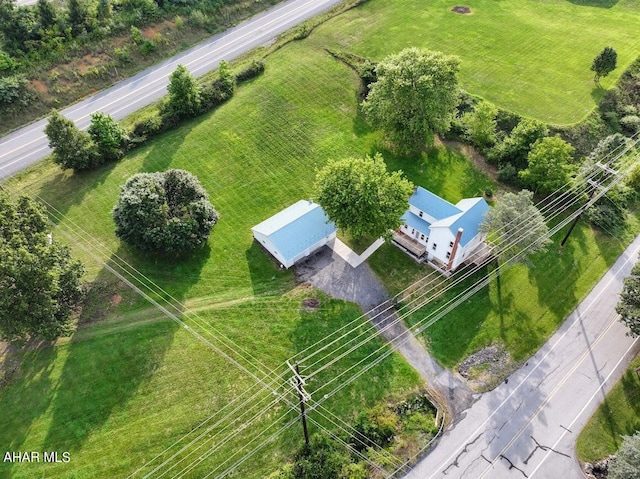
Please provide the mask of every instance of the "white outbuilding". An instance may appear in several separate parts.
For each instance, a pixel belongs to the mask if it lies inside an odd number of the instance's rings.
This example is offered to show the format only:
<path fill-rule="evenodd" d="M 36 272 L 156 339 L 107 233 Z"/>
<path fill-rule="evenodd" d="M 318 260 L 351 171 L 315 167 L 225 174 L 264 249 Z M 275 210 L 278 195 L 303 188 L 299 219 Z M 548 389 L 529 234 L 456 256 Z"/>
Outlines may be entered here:
<path fill-rule="evenodd" d="M 261 245 L 279 262 L 287 269 L 302 259 L 310 255 L 337 237 L 335 224 L 328 219 L 321 206 L 309 200 L 300 200 L 257 225 L 252 228 L 253 235 L 257 242 Z"/>

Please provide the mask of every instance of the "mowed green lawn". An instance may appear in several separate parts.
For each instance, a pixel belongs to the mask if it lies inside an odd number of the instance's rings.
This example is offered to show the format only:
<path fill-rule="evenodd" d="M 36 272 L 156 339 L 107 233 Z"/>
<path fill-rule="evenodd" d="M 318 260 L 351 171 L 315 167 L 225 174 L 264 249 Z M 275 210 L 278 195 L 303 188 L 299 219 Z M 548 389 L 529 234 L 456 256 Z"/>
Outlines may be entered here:
<path fill-rule="evenodd" d="M 302 298 L 319 294 L 297 286 L 293 272 L 280 270 L 253 241 L 249 228 L 293 202 L 310 196 L 316 168 L 332 157 L 366 154 L 373 146 L 378 136 L 355 121 L 357 115 L 356 78 L 352 71 L 323 52 L 296 42 L 270 57 L 265 75 L 240 89 L 232 101 L 215 112 L 193 121 L 134 152 L 116 165 L 80 175 L 65 174 L 49 163 L 12 181 L 12 187 L 47 200 L 63 217 L 53 236 L 64 240 L 63 232 L 78 224 L 93 241 L 99 241 L 113 253 L 112 264 L 120 257 L 166 290 L 209 326 L 254 356 L 259 369 L 282 368 L 284 361 L 361 315 L 356 306 L 322 297 L 318 312 L 303 311 Z M 141 301 L 115 287 L 113 277 L 79 248 L 75 248 L 88 264 L 90 279 L 97 278 L 101 286 L 95 295 L 103 299 L 83 317 L 87 323 L 70 339 L 53 348 L 26 353 L 23 372 L 0 395 L 1 422 L 0 443 L 14 450 L 42 450 L 71 451 L 72 462 L 53 466 L 44 464 L 0 465 L 0 475 L 11 472 L 14 477 L 125 477 L 257 382 L 173 323 L 146 308 Z M 221 215 L 207 248 L 185 261 L 146 257 L 120 243 L 114 235 L 111 211 L 123 182 L 135 172 L 161 170 L 180 167 L 197 174 Z M 327 401 L 327 408 L 349 422 L 356 412 L 388 396 L 412 389 L 421 384 L 416 374 L 395 354 Z M 276 428 L 266 431 L 265 438 L 296 415 L 277 416 L 286 412 L 285 404 L 279 404 L 192 472 L 190 477 L 202 477 L 202 470 L 232 465 L 255 445 L 248 442 L 275 420 Z M 278 437 L 239 469 L 240 477 L 262 477 L 277 468 L 302 442 L 298 423 Z M 377 338 L 309 383 L 310 393 L 383 345 Z M 369 326 L 362 318 L 350 326 L 354 336 Z M 340 380 L 340 384 L 361 369 L 361 365 Z M 187 324 L 195 328 L 197 319 L 187 319 Z M 326 424 L 320 414 L 311 417 Z M 212 447 L 209 442 L 196 455 Z"/>
<path fill-rule="evenodd" d="M 553 124 L 570 124 L 580 121 L 594 106 L 605 91 L 595 86 L 590 68 L 593 58 L 606 46 L 612 46 L 618 53 L 618 69 L 600 82 L 605 89 L 614 85 L 622 72 L 640 53 L 640 4 L 633 0 L 610 1 L 520 0 L 471 0 L 457 4 L 469 6 L 473 13 L 464 16 L 450 11 L 456 3 L 442 0 L 369 0 L 365 4 L 329 21 L 314 32 L 309 39 L 317 45 L 344 50 L 377 60 L 410 46 L 417 46 L 456 55 L 461 58 L 460 84 L 469 93 L 481 96 L 503 108 Z"/>
<path fill-rule="evenodd" d="M 43 198 L 58 210 L 60 226 L 53 236 L 63 239 L 62 231 L 77 225 L 106 247 L 112 264 L 119 256 L 200 315 L 201 320 L 252 353 L 264 369 L 280 367 L 283 361 L 360 315 L 355 306 L 321 297 L 319 312 L 301 311 L 302 297 L 319 293 L 300 290 L 291 271 L 282 271 L 253 243 L 249 228 L 288 205 L 311 194 L 315 170 L 332 157 L 359 156 L 380 150 L 380 134 L 371 131 L 358 115 L 355 73 L 325 53 L 322 41 L 339 17 L 304 41 L 288 45 L 268 57 L 265 75 L 240 88 L 233 100 L 215 112 L 195 120 L 133 152 L 118 164 L 80 175 L 64 173 L 48 163 L 11 181 L 12 188 Z M 79 248 L 74 248 L 89 266 L 88 280 L 97 278 L 104 287 L 102 303 L 84 316 L 86 323 L 73 338 L 52 348 L 26 352 L 19 375 L 0 394 L 0 443 L 14 450 L 71 451 L 72 463 L 52 466 L 43 464 L 0 465 L 0 474 L 18 477 L 118 477 L 134 471 L 233 399 L 255 385 L 255 381 L 203 345 L 189 333 L 145 308 L 143 302 L 122 291 L 109 273 Z M 146 257 L 120 243 L 114 235 L 110 212 L 116 201 L 120 186 L 134 173 L 184 167 L 199 177 L 221 215 L 207 248 L 184 261 Z M 385 153 L 391 169 L 404 168 L 412 181 L 427 186 L 452 201 L 481 193 L 491 182 L 477 173 L 460 156 L 436 149 L 420 158 L 404 159 Z M 347 421 L 360 409 L 391 394 L 408 390 L 420 383 L 415 374 L 397 355 L 381 363 L 376 371 L 348 386 L 326 404 Z M 484 329 L 482 316 L 470 322 L 453 324 L 470 332 L 431 338 L 431 348 L 446 365 L 489 338 L 499 337 L 501 328 Z M 301 441 L 298 424 L 244 464 L 237 477 L 261 477 L 277 467 Z M 287 422 L 276 415 L 284 410 L 282 405 L 228 443 L 216 442 L 222 449 L 191 473 L 196 478 L 205 469 L 230 466 L 245 451 L 240 448 L 275 420 L 278 428 Z M 403 288 L 424 272 L 399 252 L 386 245 L 371 261 L 392 291 Z M 585 229 L 586 247 L 573 249 L 585 259 L 596 253 L 607 259 L 596 263 L 598 272 L 584 277 L 581 288 L 588 288 L 615 254 L 608 242 Z M 556 286 L 553 276 L 539 284 L 525 272 L 522 281 L 531 283 L 532 321 L 550 305 L 533 300 Z M 352 50 L 377 58 L 403 47 L 393 39 L 405 35 L 401 22 L 386 36 L 378 34 L 377 43 L 389 51 Z M 375 341 L 309 384 L 310 392 L 381 344 Z M 347 15 L 352 19 L 396 2 L 373 1 Z M 414 2 L 404 2 L 406 26 L 417 16 Z M 533 95 L 518 112 L 537 116 Z M 579 109 L 566 107 L 576 119 L 591 107 L 578 101 Z M 492 301 L 479 310 L 494 314 Z M 568 304 L 580 295 L 569 290 Z M 604 15 L 621 8 L 622 4 L 610 10 L 597 10 Z M 541 3 L 541 10 L 560 3 Z M 529 346 L 543 336 L 532 336 Z M 515 328 L 516 316 L 508 324 Z M 537 64 L 536 75 L 544 68 Z"/>
<path fill-rule="evenodd" d="M 607 395 L 604 401 L 599 407 L 580 434 L 576 443 L 576 447 L 580 460 L 593 462 L 616 453 L 622 442 L 622 435 L 632 435 L 640 429 L 640 378 L 636 371 L 640 366 L 640 356 L 637 356 L 621 378 Z"/>

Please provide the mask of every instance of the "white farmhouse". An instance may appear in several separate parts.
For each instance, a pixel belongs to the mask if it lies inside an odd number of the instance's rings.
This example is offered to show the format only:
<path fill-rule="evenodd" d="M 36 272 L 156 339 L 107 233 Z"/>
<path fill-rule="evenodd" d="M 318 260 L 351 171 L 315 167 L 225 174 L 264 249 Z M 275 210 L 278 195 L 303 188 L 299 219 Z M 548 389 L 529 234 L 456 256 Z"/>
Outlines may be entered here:
<path fill-rule="evenodd" d="M 253 235 L 257 242 L 263 246 L 271 255 L 287 269 L 298 261 L 310 255 L 334 239 L 336 235 L 336 228 L 334 223 L 330 222 L 320 205 L 308 200 L 300 200 L 257 225 L 252 228 Z"/>
<path fill-rule="evenodd" d="M 482 197 L 463 199 L 454 205 L 422 187 L 417 187 L 414 193 L 409 200 L 409 208 L 402 218 L 404 224 L 394 235 L 394 243 L 421 261 L 429 261 L 445 271 L 453 271 L 468 258 L 484 241 L 484 235 L 479 232 L 479 228 L 489 207 Z"/>

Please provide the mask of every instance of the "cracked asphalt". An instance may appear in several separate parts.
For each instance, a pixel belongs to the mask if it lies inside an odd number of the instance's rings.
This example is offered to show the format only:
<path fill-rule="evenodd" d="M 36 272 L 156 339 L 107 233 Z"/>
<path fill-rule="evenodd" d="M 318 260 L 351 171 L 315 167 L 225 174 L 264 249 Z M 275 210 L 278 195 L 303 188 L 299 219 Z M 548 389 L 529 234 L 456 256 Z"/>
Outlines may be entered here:
<path fill-rule="evenodd" d="M 626 336 L 627 329 L 619 321 L 615 309 L 623 279 L 628 275 L 640 251 L 639 235 L 601 280 L 543 347 L 501 385 L 472 404 L 462 419 L 447 430 L 439 442 L 405 477 L 409 479 L 454 478 L 541 478 L 584 479 L 575 455 L 575 443 L 577 436 L 606 394 L 620 377 L 632 359 L 640 350 L 640 340 Z"/>

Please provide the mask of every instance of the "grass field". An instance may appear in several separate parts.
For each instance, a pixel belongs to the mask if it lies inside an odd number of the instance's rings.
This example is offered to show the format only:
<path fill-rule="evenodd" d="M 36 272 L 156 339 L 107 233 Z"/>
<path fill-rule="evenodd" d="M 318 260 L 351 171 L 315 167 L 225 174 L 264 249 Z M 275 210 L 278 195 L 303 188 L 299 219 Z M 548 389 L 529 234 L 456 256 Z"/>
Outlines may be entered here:
<path fill-rule="evenodd" d="M 358 114 L 357 79 L 352 71 L 326 53 L 321 38 L 330 39 L 334 21 L 354 29 L 347 17 L 329 22 L 305 41 L 289 44 L 268 57 L 266 74 L 239 88 L 233 100 L 214 112 L 163 135 L 113 165 L 78 175 L 63 172 L 48 162 L 11 180 L 10 187 L 42 198 L 57 209 L 55 237 L 79 224 L 91 239 L 105 244 L 111 264 L 121 257 L 193 311 L 197 311 L 203 321 L 254 354 L 264 368 L 276 368 L 284 360 L 358 316 L 355 306 L 321 297 L 321 308 L 315 312 L 301 310 L 302 297 L 320 294 L 300 287 L 291 271 L 282 271 L 253 243 L 250 228 L 291 203 L 311 195 L 315 170 L 332 157 L 361 156 L 382 150 L 390 169 L 402 168 L 411 180 L 432 189 L 451 201 L 480 194 L 493 183 L 470 166 L 461 155 L 435 148 L 418 158 L 399 158 L 383 150 L 380 135 L 370 129 Z M 100 301 L 83 315 L 84 324 L 73 337 L 53 347 L 25 352 L 20 371 L 0 394 L 0 442 L 16 450 L 71 450 L 72 462 L 66 465 L 0 465 L 0 475 L 63 477 L 117 477 L 134 469 L 194 428 L 199 422 L 255 382 L 215 354 L 181 328 L 163 319 L 120 286 L 100 264 L 72 244 L 88 266 L 88 280 L 98 279 L 92 295 Z M 520 335 L 525 335 L 524 347 L 513 354 L 518 358 L 541 341 L 604 271 L 622 247 L 622 242 L 596 236 L 587 228 L 581 228 L 565 251 L 553 253 L 535 269 L 517 268 L 505 274 L 500 298 L 491 288 L 430 330 L 429 344 L 440 361 L 450 365 L 475 348 L 503 337 L 509 348 L 517 346 Z M 207 247 L 183 262 L 142 255 L 117 241 L 110 213 L 124 180 L 138 171 L 160 171 L 169 168 L 185 168 L 200 178 L 221 216 Z M 330 410 L 348 420 L 359 409 L 389 395 L 414 388 L 419 382 L 414 372 L 396 355 L 331 399 Z M 385 245 L 370 261 L 392 291 L 398 291 L 425 272 L 394 248 Z M 260 477 L 274 469 L 299 443 L 299 430 L 295 426 L 246 463 L 237 477 Z M 213 468 L 264 428 L 264 421 L 252 426 L 201 467 Z M 327 378 L 358 360 L 367 351 L 360 349 L 347 362 L 338 364 L 308 387 L 312 394 Z M 520 112 L 535 116 L 533 95 L 520 105 Z M 373 0 L 349 16 L 383 7 L 386 3 Z M 374 57 L 382 53 L 352 44 L 348 48 Z M 620 3 L 602 15 L 612 15 L 624 6 Z M 543 1 L 541 11 L 561 3 Z M 566 107 L 578 119 L 584 112 Z M 413 21 L 414 13 L 404 15 L 404 22 Z M 415 2 L 403 2 L 409 11 Z"/>
<path fill-rule="evenodd" d="M 591 418 L 578 437 L 576 447 L 580 460 L 593 462 L 615 453 L 623 441 L 621 435 L 632 435 L 640 429 L 640 379 L 634 369 L 640 368 L 640 355 L 631 364 L 623 376 L 607 395 L 605 400 Z"/>
<path fill-rule="evenodd" d="M 409 46 L 418 46 L 456 55 L 461 58 L 460 84 L 469 93 L 481 96 L 503 108 L 553 124 L 570 124 L 580 121 L 596 104 L 605 91 L 594 84 L 590 66 L 593 59 L 605 46 L 612 46 L 618 52 L 618 68 L 601 82 L 604 89 L 613 85 L 623 71 L 639 54 L 640 5 L 634 0 L 611 1 L 519 0 L 500 1 L 490 0 L 472 0 L 462 4 L 471 7 L 472 13 L 468 15 L 453 13 L 451 9 L 455 3 L 446 1 L 400 0 L 392 1 L 370 0 L 361 6 L 328 22 L 316 30 L 309 38 L 316 46 L 344 50 L 377 60 Z"/>
<path fill-rule="evenodd" d="M 287 205 L 310 194 L 315 169 L 332 156 L 361 155 L 373 148 L 378 137 L 356 120 L 356 79 L 352 71 L 323 52 L 295 43 L 270 58 L 266 74 L 238 91 L 233 101 L 216 112 L 166 134 L 118 163 L 93 172 L 76 175 L 61 172 L 50 162 L 15 179 L 12 186 L 54 204 L 60 215 L 61 231 L 77 224 L 111 251 L 154 280 L 168 292 L 255 356 L 266 367 L 275 367 L 307 345 L 321 339 L 360 313 L 353 305 L 325 300 L 317 313 L 303 313 L 293 273 L 280 270 L 252 241 L 250 227 Z M 253 381 L 171 323 L 152 319 L 139 300 L 125 296 L 118 307 L 108 304 L 119 291 L 106 271 L 78 248 L 90 268 L 88 278 L 97 278 L 103 287 L 94 293 L 104 302 L 85 315 L 84 321 L 101 320 L 82 327 L 71 340 L 53 348 L 25 355 L 25 370 L 0 396 L 3 424 L 0 440 L 15 449 L 70 448 L 75 459 L 70 465 L 38 466 L 54 477 L 69 477 L 70 470 L 78 477 L 113 477 L 142 464 L 225 402 L 251 385 Z M 141 256 L 116 239 L 110 213 L 121 185 L 134 172 L 162 170 L 171 167 L 189 169 L 201 179 L 221 217 L 207 248 L 183 262 Z M 349 421 L 358 410 L 391 394 L 409 390 L 420 384 L 416 375 L 402 360 L 393 355 L 374 372 L 344 390 L 328 405 L 332 412 Z M 269 472 L 299 444 L 300 434 L 295 427 L 245 465 L 255 478 Z M 262 421 L 223 451 L 228 455 L 265 426 Z M 13 466 L 14 477 L 30 477 L 34 466 Z M 336 372 L 329 370 L 310 385 L 311 393 Z M 205 467 L 222 463 L 224 454 L 212 458 Z M 368 348 L 362 348 L 347 361 L 358 361 Z M 120 379 L 116 371 L 128 371 Z M 381 345 L 376 339 L 369 348 Z M 342 361 L 336 368 L 349 367 Z"/>

